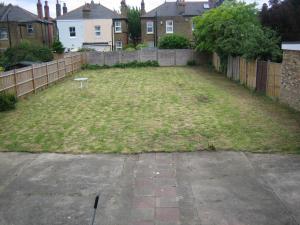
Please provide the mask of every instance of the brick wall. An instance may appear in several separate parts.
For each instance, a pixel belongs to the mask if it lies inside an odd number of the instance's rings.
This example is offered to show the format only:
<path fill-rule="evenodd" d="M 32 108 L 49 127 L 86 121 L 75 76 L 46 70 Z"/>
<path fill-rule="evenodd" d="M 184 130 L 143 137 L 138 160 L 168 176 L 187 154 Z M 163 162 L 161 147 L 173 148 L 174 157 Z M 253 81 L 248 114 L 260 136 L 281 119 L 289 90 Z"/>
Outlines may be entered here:
<path fill-rule="evenodd" d="M 300 111 L 300 51 L 296 51 L 284 50 L 283 57 L 282 69 L 281 80 L 281 84 L 280 101 L 299 111 Z"/>
<path fill-rule="evenodd" d="M 158 17 L 157 20 L 157 32 L 158 42 L 160 41 L 159 40 L 162 36 L 167 35 L 166 32 L 166 21 L 169 20 L 173 20 L 173 26 L 174 34 L 178 34 L 186 37 L 192 41 L 193 41 L 192 21 L 192 17 L 175 16 L 173 17 Z M 142 42 L 145 43 L 153 41 L 154 43 L 155 37 L 155 31 L 154 34 L 147 34 L 146 25 L 148 20 L 149 21 L 153 21 L 154 23 L 154 28 L 156 25 L 156 18 L 142 18 L 141 20 L 141 24 Z"/>

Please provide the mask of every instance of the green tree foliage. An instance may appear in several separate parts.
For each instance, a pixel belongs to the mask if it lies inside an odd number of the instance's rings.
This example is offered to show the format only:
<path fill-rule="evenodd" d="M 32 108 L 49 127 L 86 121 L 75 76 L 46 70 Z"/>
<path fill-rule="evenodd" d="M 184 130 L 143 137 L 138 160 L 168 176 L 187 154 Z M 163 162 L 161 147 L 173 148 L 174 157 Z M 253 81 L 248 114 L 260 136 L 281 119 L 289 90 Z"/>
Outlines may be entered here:
<path fill-rule="evenodd" d="M 60 54 L 64 53 L 65 49 L 62 43 L 57 39 L 53 42 L 52 47 L 53 51 L 59 54 Z"/>
<path fill-rule="evenodd" d="M 274 30 L 278 32 L 282 37 L 282 41 L 300 41 L 300 0 L 286 0 L 282 1 L 276 0 L 270 0 L 269 3 L 270 7 L 266 4 L 263 5 L 260 15 L 260 18 L 263 25 L 269 27 Z"/>
<path fill-rule="evenodd" d="M 139 41 L 141 36 L 141 25 L 140 14 L 140 10 L 136 7 L 129 7 L 128 10 L 128 21 L 129 37 L 133 42 L 135 46 Z"/>
<path fill-rule="evenodd" d="M 216 52 L 224 59 L 226 59 L 228 55 L 237 56 L 244 56 L 250 59 L 260 58 L 266 60 L 271 59 L 277 62 L 281 57 L 281 51 L 279 47 L 280 40 L 274 31 L 262 27 L 258 18 L 258 12 L 254 4 L 247 4 L 242 2 L 238 2 L 234 1 L 226 1 L 219 7 L 211 10 L 207 12 L 200 17 L 196 17 L 194 20 L 196 27 L 194 34 L 196 41 L 196 49 L 200 51 Z"/>
<path fill-rule="evenodd" d="M 53 55 L 52 51 L 48 48 L 43 46 L 37 45 L 27 41 L 23 41 L 18 45 L 17 46 L 12 48 L 8 48 L 4 53 L 2 64 L 6 69 L 19 63 L 22 61 L 43 62 L 47 62 L 53 60 Z"/>
<path fill-rule="evenodd" d="M 159 48 L 162 49 L 185 49 L 190 48 L 190 41 L 185 37 L 178 35 L 174 34 L 172 35 L 167 35 L 162 37 L 159 41 Z"/>

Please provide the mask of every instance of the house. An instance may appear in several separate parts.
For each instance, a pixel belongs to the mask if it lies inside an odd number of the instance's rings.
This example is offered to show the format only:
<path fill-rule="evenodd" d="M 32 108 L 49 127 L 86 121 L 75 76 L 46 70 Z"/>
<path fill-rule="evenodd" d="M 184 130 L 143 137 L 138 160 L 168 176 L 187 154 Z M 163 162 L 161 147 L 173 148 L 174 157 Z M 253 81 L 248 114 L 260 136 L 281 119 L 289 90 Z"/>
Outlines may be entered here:
<path fill-rule="evenodd" d="M 206 11 L 220 4 L 222 0 L 215 2 L 210 1 L 208 2 L 185 2 L 185 0 L 178 0 L 174 2 L 166 2 L 154 9 L 147 13 L 146 13 L 144 0 L 142 0 L 141 5 L 141 24 L 142 42 L 148 44 L 149 47 L 156 47 L 160 38 L 165 35 L 172 34 L 178 34 L 186 37 L 192 41 L 193 39 L 193 35 L 194 25 L 192 19 L 193 17 L 201 15 Z"/>
<path fill-rule="evenodd" d="M 12 5 L 12 4 L 0 6 L 0 52 L 10 47 L 13 47 L 25 40 L 38 44 L 44 45 L 49 47 L 52 46 L 53 41 L 56 33 L 55 24 L 53 20 L 50 16 L 49 6 L 47 1 L 45 1 L 45 17 L 43 17 L 43 11 L 41 2 L 38 0 L 38 16 L 18 6 Z"/>
<path fill-rule="evenodd" d="M 94 49 L 97 51 L 101 51 L 122 50 L 123 46 L 128 44 L 127 10 L 126 0 L 122 0 L 121 5 L 121 14 L 111 10 L 100 4 L 93 1 L 63 15 L 57 17 L 57 25 L 59 32 L 59 39 L 68 50 L 75 51 L 81 48 L 87 48 Z"/>

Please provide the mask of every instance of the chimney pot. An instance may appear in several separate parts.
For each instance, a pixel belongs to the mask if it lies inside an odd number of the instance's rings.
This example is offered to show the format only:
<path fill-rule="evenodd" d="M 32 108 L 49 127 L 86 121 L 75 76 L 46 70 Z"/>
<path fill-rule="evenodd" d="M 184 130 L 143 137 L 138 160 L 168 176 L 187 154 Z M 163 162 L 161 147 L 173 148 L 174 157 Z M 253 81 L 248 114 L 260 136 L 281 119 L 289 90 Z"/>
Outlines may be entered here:
<path fill-rule="evenodd" d="M 43 19 L 43 8 L 42 4 L 40 0 L 38 0 L 37 7 L 37 11 L 39 19 Z"/>

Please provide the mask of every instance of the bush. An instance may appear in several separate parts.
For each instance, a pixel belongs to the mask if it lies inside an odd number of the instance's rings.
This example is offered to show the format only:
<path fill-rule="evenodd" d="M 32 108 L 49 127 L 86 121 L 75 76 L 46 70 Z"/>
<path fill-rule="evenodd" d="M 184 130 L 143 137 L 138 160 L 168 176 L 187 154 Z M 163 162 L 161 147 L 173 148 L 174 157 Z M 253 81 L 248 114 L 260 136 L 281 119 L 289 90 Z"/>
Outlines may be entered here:
<path fill-rule="evenodd" d="M 156 61 L 148 61 L 144 62 L 132 61 L 134 62 L 124 63 L 119 63 L 112 66 L 104 65 L 102 66 L 98 65 L 94 65 L 86 64 L 82 66 L 83 71 L 84 70 L 86 69 L 93 70 L 103 69 L 114 68 L 131 68 L 148 67 L 159 67 L 159 63 Z"/>
<path fill-rule="evenodd" d="M 0 72 L 3 72 L 4 70 L 4 69 L 1 65 L 0 67 Z"/>
<path fill-rule="evenodd" d="M 146 48 L 148 48 L 148 45 L 145 43 L 140 43 L 142 44 L 138 44 L 136 47 L 136 50 L 140 50 Z"/>
<path fill-rule="evenodd" d="M 196 66 L 196 61 L 194 60 L 189 60 L 187 63 L 188 66 Z"/>
<path fill-rule="evenodd" d="M 190 41 L 185 37 L 178 35 L 174 34 L 172 35 L 167 35 L 162 37 L 159 42 L 159 48 L 162 49 L 185 49 L 190 48 Z"/>
<path fill-rule="evenodd" d="M 9 94 L 1 93 L 0 96 L 0 112 L 6 111 L 10 110 L 15 109 L 15 104 L 17 103 L 17 99 L 15 95 L 11 94 Z"/>
<path fill-rule="evenodd" d="M 62 43 L 57 39 L 53 42 L 52 47 L 53 51 L 59 54 L 60 54 L 64 53 L 65 49 Z"/>
<path fill-rule="evenodd" d="M 124 50 L 127 52 L 131 52 L 136 51 L 136 49 L 131 47 L 129 47 Z"/>
<path fill-rule="evenodd" d="M 27 41 L 23 41 L 18 45 L 17 46 L 12 48 L 8 48 L 4 53 L 3 59 L 2 60 L 2 64 L 5 68 L 6 69 L 12 66 L 16 65 L 22 61 L 43 62 L 47 62 L 53 60 L 53 54 L 51 50 L 49 48 L 34 44 L 31 43 Z"/>

